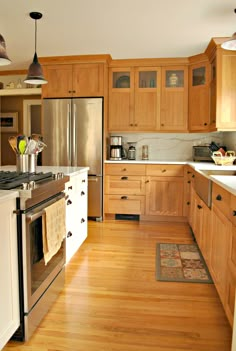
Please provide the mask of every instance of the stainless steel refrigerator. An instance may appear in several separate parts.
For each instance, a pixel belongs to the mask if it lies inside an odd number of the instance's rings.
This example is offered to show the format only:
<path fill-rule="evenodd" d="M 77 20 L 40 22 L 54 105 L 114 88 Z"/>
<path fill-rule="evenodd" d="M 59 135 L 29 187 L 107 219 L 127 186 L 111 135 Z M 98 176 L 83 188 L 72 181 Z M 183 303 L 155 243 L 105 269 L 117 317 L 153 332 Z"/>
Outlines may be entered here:
<path fill-rule="evenodd" d="M 98 220 L 102 220 L 103 194 L 103 98 L 76 98 L 66 99 L 43 99 L 42 124 L 42 130 L 43 140 L 47 145 L 42 154 L 42 165 L 49 166 L 76 166 L 80 167 L 89 166 L 88 179 L 88 217 L 92 217 Z"/>

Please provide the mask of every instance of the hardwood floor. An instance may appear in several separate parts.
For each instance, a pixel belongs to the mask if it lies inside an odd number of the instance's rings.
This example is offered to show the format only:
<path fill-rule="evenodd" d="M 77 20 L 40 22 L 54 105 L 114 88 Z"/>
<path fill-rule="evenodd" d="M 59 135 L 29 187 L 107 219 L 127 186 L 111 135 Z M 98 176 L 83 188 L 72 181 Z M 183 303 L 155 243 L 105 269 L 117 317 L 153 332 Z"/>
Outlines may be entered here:
<path fill-rule="evenodd" d="M 187 224 L 181 223 L 143 223 L 127 221 L 117 221 L 109 220 L 102 223 L 89 222 L 89 237 L 66 267 L 66 283 L 63 291 L 30 340 L 25 343 L 9 342 L 3 350 L 30 351 L 161 351 L 230 351 L 232 331 L 226 318 L 216 291 L 213 284 L 176 283 L 158 282 L 155 278 L 155 260 L 156 242 L 192 243 L 192 238 Z"/>

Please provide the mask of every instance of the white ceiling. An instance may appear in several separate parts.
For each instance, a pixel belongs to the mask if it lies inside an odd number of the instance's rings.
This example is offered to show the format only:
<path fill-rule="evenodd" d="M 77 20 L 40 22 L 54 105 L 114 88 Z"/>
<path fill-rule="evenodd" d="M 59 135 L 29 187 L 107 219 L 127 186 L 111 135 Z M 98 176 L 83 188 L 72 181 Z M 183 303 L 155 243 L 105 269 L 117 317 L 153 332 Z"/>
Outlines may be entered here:
<path fill-rule="evenodd" d="M 29 16 L 29 12 L 34 11 L 42 12 L 43 18 L 37 22 L 38 30 L 37 52 L 39 57 L 50 56 L 59 56 L 89 54 L 111 54 L 113 59 L 130 58 L 187 57 L 203 52 L 212 37 L 230 37 L 236 30 L 236 15 L 234 11 L 236 4 L 233 0 L 139 0 L 20 0 L 0 0 L 0 31 L 6 42 L 8 54 L 13 63 L 9 66 L 2 66 L 0 70 L 19 69 L 27 68 L 32 61 L 34 50 L 34 21 Z"/>

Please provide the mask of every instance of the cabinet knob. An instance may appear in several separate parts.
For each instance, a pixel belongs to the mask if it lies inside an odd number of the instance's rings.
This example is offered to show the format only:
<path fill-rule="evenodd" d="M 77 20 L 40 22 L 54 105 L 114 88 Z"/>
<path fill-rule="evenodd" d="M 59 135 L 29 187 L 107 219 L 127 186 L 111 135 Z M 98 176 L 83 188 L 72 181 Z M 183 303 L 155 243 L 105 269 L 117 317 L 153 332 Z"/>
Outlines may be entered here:
<path fill-rule="evenodd" d="M 196 175 L 192 175 L 192 178 L 196 177 L 194 176 Z"/>
<path fill-rule="evenodd" d="M 187 183 L 191 183 L 190 179 Z"/>
<path fill-rule="evenodd" d="M 164 125 L 162 122 L 161 126 L 165 126 Z"/>
<path fill-rule="evenodd" d="M 236 216 L 236 210 L 233 210 L 232 215 L 235 216 Z"/>
<path fill-rule="evenodd" d="M 83 191 L 81 191 L 81 196 L 85 195 L 85 192 Z"/>
<path fill-rule="evenodd" d="M 187 171 L 187 174 L 191 174 L 192 172 L 191 171 Z"/>
<path fill-rule="evenodd" d="M 222 197 L 219 193 L 216 197 L 217 202 L 218 201 L 221 201 L 222 199 Z"/>
<path fill-rule="evenodd" d="M 198 210 L 199 209 L 202 209 L 202 206 L 201 205 L 197 205 Z"/>
<path fill-rule="evenodd" d="M 68 190 L 72 190 L 73 188 L 74 187 L 70 186 L 69 185 Z"/>
<path fill-rule="evenodd" d="M 72 93 L 72 91 L 70 90 L 67 92 Z"/>
<path fill-rule="evenodd" d="M 188 200 L 187 205 L 190 205 L 190 202 Z"/>
<path fill-rule="evenodd" d="M 69 199 L 67 202 L 67 205 L 71 205 L 72 203 L 73 202 Z"/>
<path fill-rule="evenodd" d="M 127 169 L 125 168 L 123 168 L 122 171 L 127 171 Z"/>
<path fill-rule="evenodd" d="M 134 125 L 134 126 L 138 126 L 136 122 Z"/>
<path fill-rule="evenodd" d="M 164 169 L 160 172 L 165 173 L 166 171 L 166 169 Z"/>
<path fill-rule="evenodd" d="M 121 176 L 121 180 L 128 180 L 128 177 L 127 176 L 123 176 L 122 178 Z"/>
<path fill-rule="evenodd" d="M 81 223 L 84 223 L 85 221 L 85 219 L 83 218 L 81 218 Z"/>
<path fill-rule="evenodd" d="M 149 180 L 146 180 L 145 183 L 149 183 Z"/>
<path fill-rule="evenodd" d="M 204 126 L 207 126 L 207 123 L 204 123 Z"/>
<path fill-rule="evenodd" d="M 86 181 L 86 179 L 82 179 L 82 183 L 85 183 Z"/>
<path fill-rule="evenodd" d="M 68 238 L 72 236 L 72 232 L 70 230 L 67 234 L 67 238 Z"/>
<path fill-rule="evenodd" d="M 133 126 L 133 124 L 130 124 L 130 126 Z"/>
<path fill-rule="evenodd" d="M 128 198 L 128 196 L 121 196 L 121 200 L 127 200 Z"/>

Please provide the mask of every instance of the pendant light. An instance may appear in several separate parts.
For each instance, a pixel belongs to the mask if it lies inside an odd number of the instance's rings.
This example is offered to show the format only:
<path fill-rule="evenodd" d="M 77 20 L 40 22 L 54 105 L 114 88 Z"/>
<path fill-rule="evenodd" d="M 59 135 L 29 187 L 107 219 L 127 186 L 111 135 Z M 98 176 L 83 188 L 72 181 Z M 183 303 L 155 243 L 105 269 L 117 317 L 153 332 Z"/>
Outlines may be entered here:
<path fill-rule="evenodd" d="M 222 43 L 221 47 L 226 50 L 234 50 L 235 52 L 236 48 L 236 31 L 232 36 L 231 38 L 226 41 Z M 234 9 L 234 13 L 236 13 L 236 9 Z"/>
<path fill-rule="evenodd" d="M 33 59 L 33 61 L 29 67 L 28 72 L 28 74 L 24 82 L 30 84 L 35 84 L 40 85 L 48 83 L 46 82 L 48 81 L 44 78 L 42 68 L 38 60 L 36 49 L 37 49 L 37 20 L 41 19 L 42 18 L 42 14 L 38 12 L 32 12 L 29 14 L 31 18 L 35 20 L 35 51 Z"/>
<path fill-rule="evenodd" d="M 0 33 L 0 66 L 8 65 L 12 62 L 11 61 L 8 56 L 6 52 L 6 46 L 5 41 L 2 35 Z"/>

